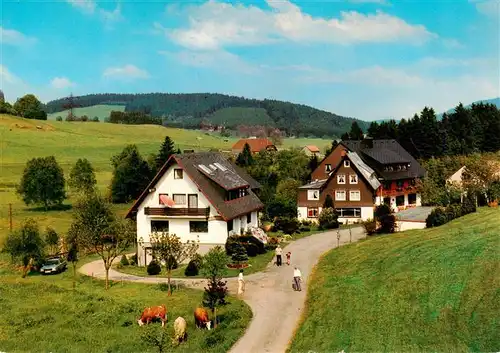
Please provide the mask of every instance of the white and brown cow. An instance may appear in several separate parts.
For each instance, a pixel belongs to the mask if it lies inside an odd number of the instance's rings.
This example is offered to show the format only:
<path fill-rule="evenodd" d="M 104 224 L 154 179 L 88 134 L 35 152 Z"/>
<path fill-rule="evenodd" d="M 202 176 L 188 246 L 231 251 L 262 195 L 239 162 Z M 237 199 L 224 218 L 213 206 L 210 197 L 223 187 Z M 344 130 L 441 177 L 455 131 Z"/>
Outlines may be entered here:
<path fill-rule="evenodd" d="M 155 319 L 160 319 L 162 323 L 162 327 L 164 327 L 167 320 L 167 312 L 166 307 L 163 303 L 161 306 L 158 306 L 148 307 L 144 309 L 141 316 L 138 320 L 138 322 L 139 326 L 143 326 L 144 324 L 148 324 L 154 320 Z"/>
<path fill-rule="evenodd" d="M 196 308 L 194 312 L 194 316 L 196 327 L 200 328 L 204 328 L 206 327 L 209 331 L 211 328 L 211 322 L 209 318 L 207 310 L 203 308 Z"/>

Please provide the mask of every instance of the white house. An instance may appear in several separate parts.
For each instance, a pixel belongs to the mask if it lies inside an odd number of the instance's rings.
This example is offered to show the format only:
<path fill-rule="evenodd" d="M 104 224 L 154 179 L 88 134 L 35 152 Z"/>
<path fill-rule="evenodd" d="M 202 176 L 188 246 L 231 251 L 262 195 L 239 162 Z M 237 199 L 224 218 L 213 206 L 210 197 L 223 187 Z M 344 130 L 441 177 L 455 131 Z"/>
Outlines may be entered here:
<path fill-rule="evenodd" d="M 147 265 L 151 260 L 150 234 L 154 231 L 162 231 L 179 236 L 183 242 L 190 240 L 198 240 L 201 246 L 208 247 L 225 244 L 229 234 L 240 234 L 249 228 L 258 226 L 258 213 L 264 206 L 254 192 L 260 185 L 243 170 L 225 159 L 220 153 L 212 152 L 174 154 L 165 164 L 137 200 L 127 214 L 126 218 L 135 218 L 137 223 L 138 261 L 140 265 Z"/>

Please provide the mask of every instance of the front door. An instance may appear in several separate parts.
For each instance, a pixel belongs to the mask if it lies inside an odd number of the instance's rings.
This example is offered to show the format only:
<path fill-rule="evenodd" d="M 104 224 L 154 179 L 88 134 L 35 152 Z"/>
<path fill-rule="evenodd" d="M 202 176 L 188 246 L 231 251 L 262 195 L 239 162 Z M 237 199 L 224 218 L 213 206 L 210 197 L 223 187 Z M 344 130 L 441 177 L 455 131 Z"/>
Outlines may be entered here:
<path fill-rule="evenodd" d="M 196 194 L 192 194 L 188 195 L 188 208 L 198 208 L 198 195 Z"/>

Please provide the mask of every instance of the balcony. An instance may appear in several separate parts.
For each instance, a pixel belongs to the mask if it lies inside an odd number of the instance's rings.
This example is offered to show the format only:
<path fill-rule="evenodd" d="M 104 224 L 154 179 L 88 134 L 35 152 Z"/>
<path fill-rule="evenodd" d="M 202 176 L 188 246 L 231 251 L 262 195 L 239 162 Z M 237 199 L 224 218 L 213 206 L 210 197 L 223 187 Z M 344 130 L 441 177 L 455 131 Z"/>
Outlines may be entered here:
<path fill-rule="evenodd" d="M 181 208 L 159 207 L 145 207 L 145 215 L 151 216 L 155 216 L 186 217 L 204 217 L 208 218 L 210 213 L 210 207 L 204 208 Z"/>

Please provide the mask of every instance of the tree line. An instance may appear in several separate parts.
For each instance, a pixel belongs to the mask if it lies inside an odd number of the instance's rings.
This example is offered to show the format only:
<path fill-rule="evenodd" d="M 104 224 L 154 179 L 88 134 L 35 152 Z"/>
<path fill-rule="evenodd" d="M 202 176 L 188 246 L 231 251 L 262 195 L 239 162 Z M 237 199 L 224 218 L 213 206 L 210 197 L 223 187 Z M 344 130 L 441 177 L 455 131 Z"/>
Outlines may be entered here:
<path fill-rule="evenodd" d="M 45 112 L 43 104 L 39 101 L 37 97 L 32 94 L 28 94 L 16 100 L 13 106 L 8 102 L 0 101 L 0 114 L 7 114 L 14 115 L 29 119 L 47 120 L 47 113 Z"/>

